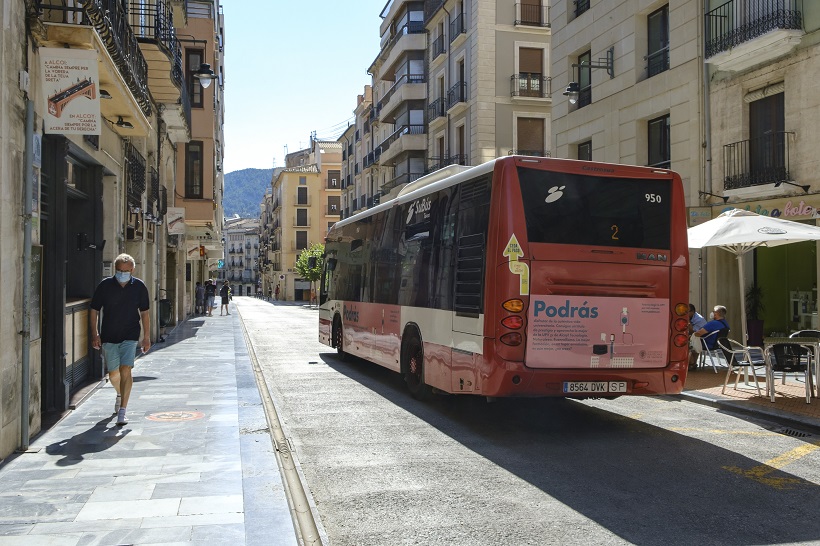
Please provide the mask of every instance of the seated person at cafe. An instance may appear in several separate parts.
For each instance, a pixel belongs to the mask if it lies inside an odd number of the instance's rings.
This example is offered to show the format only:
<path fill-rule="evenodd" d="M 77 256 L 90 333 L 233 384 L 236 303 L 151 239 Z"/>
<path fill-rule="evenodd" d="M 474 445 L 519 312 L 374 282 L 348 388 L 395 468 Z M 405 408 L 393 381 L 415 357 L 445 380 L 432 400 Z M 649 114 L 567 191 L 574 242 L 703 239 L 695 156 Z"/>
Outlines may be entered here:
<path fill-rule="evenodd" d="M 711 333 L 723 329 L 729 329 L 728 323 L 725 319 L 727 309 L 721 305 L 716 305 L 713 310 L 713 320 L 708 321 L 703 327 L 693 333 L 697 337 L 701 337 L 706 336 Z M 713 335 L 705 339 L 708 350 L 713 350 L 717 345 L 717 335 Z"/>
<path fill-rule="evenodd" d="M 708 321 L 696 311 L 696 307 L 690 303 L 688 312 L 689 320 L 688 330 L 690 335 L 704 327 Z M 694 351 L 690 351 L 689 358 L 689 369 L 695 369 L 699 353 Z"/>

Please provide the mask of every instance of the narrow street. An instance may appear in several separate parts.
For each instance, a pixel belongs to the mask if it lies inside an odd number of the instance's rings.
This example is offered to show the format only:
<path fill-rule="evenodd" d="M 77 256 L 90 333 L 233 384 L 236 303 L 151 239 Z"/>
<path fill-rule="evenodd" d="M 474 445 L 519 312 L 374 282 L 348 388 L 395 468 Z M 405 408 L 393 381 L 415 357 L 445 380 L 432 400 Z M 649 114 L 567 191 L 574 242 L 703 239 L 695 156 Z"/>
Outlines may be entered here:
<path fill-rule="evenodd" d="M 820 437 L 759 418 L 731 414 L 678 398 L 628 398 L 583 402 L 555 399 L 506 399 L 491 403 L 480 397 L 438 396 L 423 404 L 410 397 L 399 375 L 361 360 L 344 361 L 317 340 L 318 311 L 302 305 L 236 297 L 238 310 L 298 463 L 322 529 L 331 544 L 717 544 L 820 543 Z"/>

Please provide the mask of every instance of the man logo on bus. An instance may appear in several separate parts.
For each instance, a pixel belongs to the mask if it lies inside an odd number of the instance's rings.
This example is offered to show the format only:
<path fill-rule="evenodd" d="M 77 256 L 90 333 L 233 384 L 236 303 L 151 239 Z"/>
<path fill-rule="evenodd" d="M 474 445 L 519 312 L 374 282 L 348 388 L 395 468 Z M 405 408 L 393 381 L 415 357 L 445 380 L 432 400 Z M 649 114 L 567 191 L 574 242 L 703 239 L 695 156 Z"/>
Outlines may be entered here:
<path fill-rule="evenodd" d="M 554 186 L 548 190 L 548 195 L 545 199 L 545 203 L 551 203 L 556 201 L 563 196 L 563 191 L 567 186 Z"/>

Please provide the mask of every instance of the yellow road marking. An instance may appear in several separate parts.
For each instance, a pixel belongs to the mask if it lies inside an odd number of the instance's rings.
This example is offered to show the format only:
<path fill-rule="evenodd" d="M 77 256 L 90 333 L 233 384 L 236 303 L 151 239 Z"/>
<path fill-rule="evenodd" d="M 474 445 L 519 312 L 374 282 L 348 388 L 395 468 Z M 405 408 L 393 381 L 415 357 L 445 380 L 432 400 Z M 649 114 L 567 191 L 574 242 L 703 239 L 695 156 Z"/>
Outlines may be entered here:
<path fill-rule="evenodd" d="M 802 445 L 765 462 L 748 470 L 744 470 L 738 467 L 730 466 L 723 466 L 724 469 L 737 474 L 759 482 L 777 489 L 789 489 L 805 480 L 798 478 L 774 477 L 768 476 L 773 472 L 782 468 L 819 449 L 820 449 L 820 440 L 812 443 Z"/>

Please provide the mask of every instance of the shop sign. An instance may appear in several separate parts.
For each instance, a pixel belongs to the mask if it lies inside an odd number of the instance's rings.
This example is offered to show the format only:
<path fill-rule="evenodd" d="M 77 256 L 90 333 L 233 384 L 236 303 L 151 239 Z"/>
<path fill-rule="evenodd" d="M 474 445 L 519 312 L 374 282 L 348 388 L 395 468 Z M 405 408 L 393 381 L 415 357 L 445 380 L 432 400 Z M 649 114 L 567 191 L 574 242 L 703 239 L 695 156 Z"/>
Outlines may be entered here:
<path fill-rule="evenodd" d="M 712 207 L 690 207 L 687 209 L 688 227 L 694 227 L 712 219 Z"/>
<path fill-rule="evenodd" d="M 721 205 L 715 217 L 721 213 L 736 208 L 753 212 L 760 215 L 789 220 L 803 220 L 816 219 L 820 218 L 820 213 L 818 213 L 818 207 L 820 207 L 820 199 L 814 196 L 808 196 L 806 197 L 792 197 L 753 202 L 740 203 L 736 205 Z"/>
<path fill-rule="evenodd" d="M 41 62 L 41 74 L 44 87 L 43 98 L 45 102 L 43 110 L 44 124 L 44 134 L 82 134 L 99 135 L 101 131 L 101 119 L 99 97 L 99 85 L 97 51 L 88 50 L 57 48 L 39 48 Z"/>
<path fill-rule="evenodd" d="M 168 207 L 166 212 L 167 230 L 167 235 L 185 235 L 186 231 L 185 226 L 185 207 Z"/>

